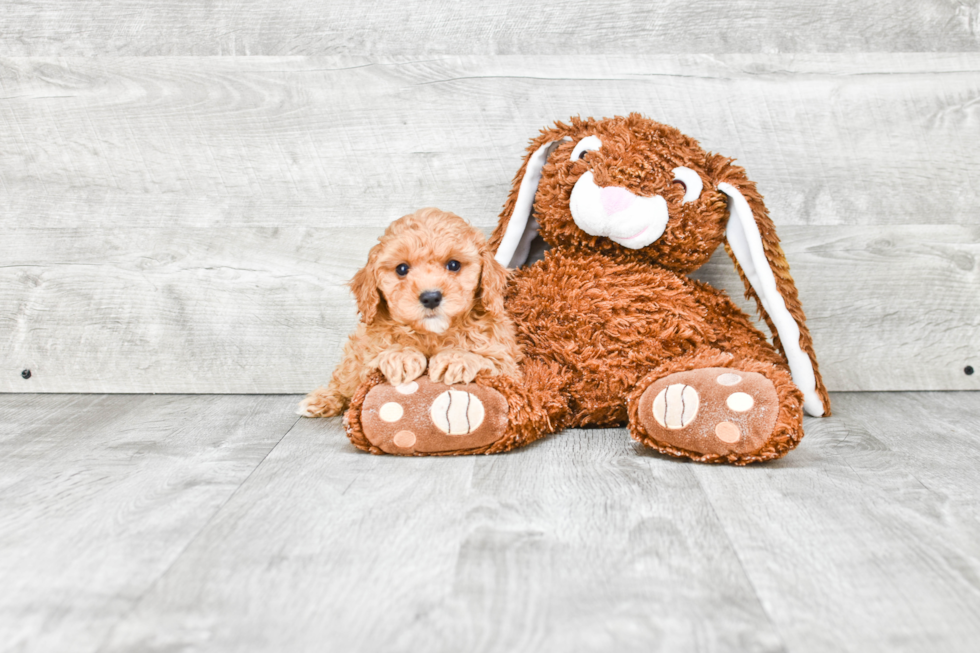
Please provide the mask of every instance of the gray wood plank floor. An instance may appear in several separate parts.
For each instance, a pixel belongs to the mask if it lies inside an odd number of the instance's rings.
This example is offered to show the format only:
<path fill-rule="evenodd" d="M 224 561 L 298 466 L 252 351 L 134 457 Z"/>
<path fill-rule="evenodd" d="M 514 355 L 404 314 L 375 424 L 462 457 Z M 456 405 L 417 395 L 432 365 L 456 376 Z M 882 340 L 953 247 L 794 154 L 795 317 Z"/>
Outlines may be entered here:
<path fill-rule="evenodd" d="M 973 651 L 980 640 L 980 442 L 980 392 L 962 393 L 835 393 L 833 418 L 807 421 L 808 434 L 798 449 L 774 464 L 745 468 L 699 466 L 661 457 L 632 442 L 622 429 L 569 431 L 512 454 L 484 457 L 398 459 L 366 455 L 350 447 L 337 420 L 296 420 L 293 396 L 0 395 L 0 651 L 606 651 L 610 650 L 799 651 Z"/>

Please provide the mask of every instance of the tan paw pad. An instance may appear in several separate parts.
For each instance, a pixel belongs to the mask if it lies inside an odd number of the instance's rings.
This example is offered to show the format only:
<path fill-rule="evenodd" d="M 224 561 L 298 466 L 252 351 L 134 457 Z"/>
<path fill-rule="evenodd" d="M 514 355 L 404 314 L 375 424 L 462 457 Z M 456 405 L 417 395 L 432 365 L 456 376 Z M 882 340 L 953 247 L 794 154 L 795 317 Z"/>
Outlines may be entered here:
<path fill-rule="evenodd" d="M 717 383 L 724 386 L 731 386 L 736 385 L 742 381 L 742 377 L 737 374 L 727 372 L 719 375 L 716 379 Z"/>
<path fill-rule="evenodd" d="M 680 429 L 689 425 L 697 415 L 699 403 L 699 395 L 693 387 L 682 384 L 674 384 L 662 390 L 653 401 L 653 416 L 661 426 L 670 429 Z"/>
<path fill-rule="evenodd" d="M 743 392 L 738 392 L 729 395 L 726 401 L 727 406 L 732 410 L 736 412 L 745 412 L 752 409 L 755 403 L 755 401 L 751 395 Z"/>
<path fill-rule="evenodd" d="M 362 406 L 360 418 L 364 435 L 372 444 L 385 452 L 403 455 L 434 453 L 464 452 L 489 445 L 502 437 L 508 427 L 508 407 L 503 395 L 494 390 L 470 383 L 452 386 L 432 382 L 426 375 L 408 384 L 395 386 L 385 383 L 376 386 L 369 391 Z"/>
<path fill-rule="evenodd" d="M 694 453 L 723 455 L 749 453 L 760 449 L 772 435 L 778 411 L 778 398 L 772 382 L 761 374 L 723 368 L 709 368 L 672 374 L 651 384 L 641 396 L 638 415 L 641 431 L 656 443 L 665 444 Z"/>
<path fill-rule="evenodd" d="M 419 386 L 417 382 L 413 381 L 411 382 L 395 386 L 396 391 L 404 395 L 409 395 L 413 394 L 418 391 Z"/>
<path fill-rule="evenodd" d="M 724 442 L 729 443 L 735 443 L 740 439 L 741 431 L 737 425 L 726 421 L 718 424 L 715 428 L 715 433 L 718 438 Z"/>
<path fill-rule="evenodd" d="M 396 433 L 393 437 L 392 442 L 397 446 L 403 448 L 410 448 L 414 446 L 417 439 L 414 433 L 408 430 L 403 430 Z"/>
<path fill-rule="evenodd" d="M 381 406 L 378 412 L 380 419 L 386 422 L 391 423 L 399 421 L 402 417 L 404 413 L 404 409 L 399 403 L 393 402 L 388 402 Z"/>
<path fill-rule="evenodd" d="M 457 390 L 449 390 L 439 395 L 434 401 L 430 410 L 430 416 L 433 422 L 440 430 L 449 435 L 465 435 L 470 433 L 481 425 L 485 414 L 484 407 L 479 398 L 470 393 Z"/>

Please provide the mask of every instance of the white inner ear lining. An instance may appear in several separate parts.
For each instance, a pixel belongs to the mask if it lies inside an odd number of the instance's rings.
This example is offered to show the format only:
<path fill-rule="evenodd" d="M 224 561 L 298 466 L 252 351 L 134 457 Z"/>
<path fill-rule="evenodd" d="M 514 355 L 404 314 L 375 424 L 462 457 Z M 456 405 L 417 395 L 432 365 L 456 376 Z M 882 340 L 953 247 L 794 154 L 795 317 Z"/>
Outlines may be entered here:
<path fill-rule="evenodd" d="M 725 236 L 738 263 L 776 328 L 786 356 L 794 382 L 804 395 L 804 411 L 813 416 L 822 416 L 825 408 L 816 392 L 816 381 L 811 360 L 799 345 L 800 326 L 789 312 L 779 291 L 762 243 L 761 235 L 748 203 L 735 187 L 727 183 L 720 183 L 717 188 L 729 197 L 730 216 Z"/>
<path fill-rule="evenodd" d="M 786 307 L 765 254 L 758 228 L 748 203 L 737 189 L 728 183 L 720 183 L 717 188 L 729 197 L 730 216 L 726 236 L 735 257 L 776 328 L 785 352 L 794 381 L 804 395 L 804 411 L 813 416 L 823 416 L 824 408 L 815 388 L 816 382 L 810 357 L 799 346 L 800 328 Z M 525 261 L 513 260 L 527 229 L 542 169 L 551 151 L 561 143 L 572 139 L 566 137 L 542 145 L 529 158 L 510 220 L 495 256 L 496 260 L 508 268 L 520 267 Z M 687 187 L 685 203 L 694 185 L 698 186 L 698 195 L 702 189 L 700 177 L 695 174 L 689 181 L 678 177 Z M 689 168 L 676 168 L 674 174 Z"/>
<path fill-rule="evenodd" d="M 529 226 L 529 219 L 532 211 L 534 199 L 541 177 L 543 167 L 552 150 L 563 142 L 570 141 L 570 137 L 565 137 L 557 141 L 548 142 L 540 147 L 529 157 L 519 189 L 518 195 L 504 235 L 495 255 L 495 259 L 504 266 L 511 269 L 519 267 L 526 262 L 526 251 L 524 260 L 516 260 L 519 247 L 523 239 L 529 242 L 532 238 L 525 238 L 525 232 Z"/>

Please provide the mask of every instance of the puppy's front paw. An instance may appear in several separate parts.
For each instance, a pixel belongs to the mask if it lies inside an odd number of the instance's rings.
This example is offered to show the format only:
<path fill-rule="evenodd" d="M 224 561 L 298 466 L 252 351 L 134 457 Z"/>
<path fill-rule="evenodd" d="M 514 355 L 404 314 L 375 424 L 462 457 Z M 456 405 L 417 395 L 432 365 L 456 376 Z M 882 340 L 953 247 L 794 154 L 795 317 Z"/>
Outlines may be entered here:
<path fill-rule="evenodd" d="M 492 360 L 475 353 L 458 350 L 447 350 L 434 355 L 429 363 L 429 377 L 434 382 L 440 382 L 450 385 L 462 383 L 470 383 L 480 371 L 485 369 L 494 372 L 498 370 Z"/>
<path fill-rule="evenodd" d="M 378 359 L 378 367 L 390 384 L 398 386 L 410 382 L 422 375 L 426 368 L 427 360 L 420 351 L 409 349 L 385 351 Z"/>
<path fill-rule="evenodd" d="M 329 417 L 338 415 L 342 413 L 345 407 L 345 401 L 335 393 L 330 391 L 328 388 L 321 387 L 308 394 L 300 403 L 297 408 L 297 414 L 304 417 Z"/>

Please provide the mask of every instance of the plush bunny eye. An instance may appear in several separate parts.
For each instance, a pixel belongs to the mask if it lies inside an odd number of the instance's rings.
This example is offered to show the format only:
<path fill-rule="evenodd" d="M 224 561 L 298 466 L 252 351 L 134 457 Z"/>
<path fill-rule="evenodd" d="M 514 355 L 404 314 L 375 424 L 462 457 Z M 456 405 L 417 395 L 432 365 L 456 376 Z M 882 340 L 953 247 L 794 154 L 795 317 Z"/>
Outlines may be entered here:
<path fill-rule="evenodd" d="M 407 275 L 409 270 L 408 264 L 404 263 L 398 265 L 395 269 L 396 273 L 399 277 L 403 277 Z"/>
<path fill-rule="evenodd" d="M 573 161 L 583 158 L 586 152 L 599 150 L 602 146 L 600 139 L 596 136 L 592 135 L 584 138 L 575 145 L 570 158 Z"/>
<path fill-rule="evenodd" d="M 691 169 L 686 167 L 673 168 L 674 178 L 674 182 L 680 182 L 685 189 L 685 193 L 681 203 L 688 203 L 696 200 L 699 198 L 703 188 L 703 184 L 699 175 Z"/>

